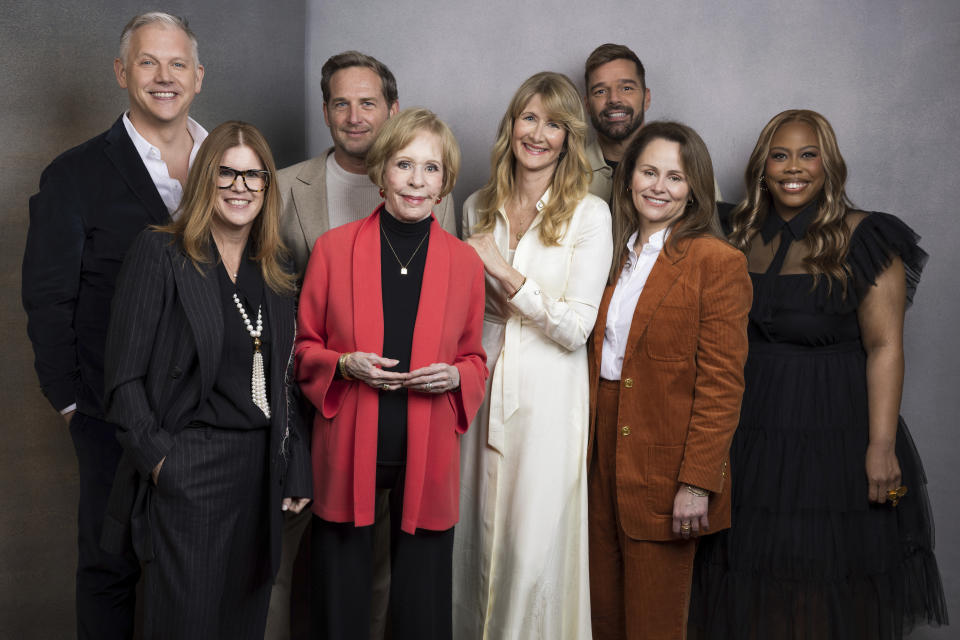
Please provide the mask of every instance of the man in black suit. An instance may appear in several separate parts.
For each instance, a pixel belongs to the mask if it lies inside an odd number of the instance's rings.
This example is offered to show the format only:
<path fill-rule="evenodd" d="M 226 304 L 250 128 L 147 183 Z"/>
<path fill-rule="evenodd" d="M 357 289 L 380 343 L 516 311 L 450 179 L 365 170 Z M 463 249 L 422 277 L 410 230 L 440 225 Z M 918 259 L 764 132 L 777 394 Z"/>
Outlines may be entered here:
<path fill-rule="evenodd" d="M 39 192 L 30 199 L 30 222 L 22 270 L 22 296 L 39 379 L 44 394 L 69 425 L 78 458 L 80 489 L 76 602 L 79 638 L 127 638 L 132 637 L 135 591 L 140 569 L 132 550 L 122 555 L 104 553 L 99 546 L 104 514 L 121 449 L 115 438 L 115 426 L 105 421 L 103 402 L 104 348 L 115 281 L 128 246 L 145 226 L 167 222 L 179 203 L 189 166 L 207 132 L 189 117 L 189 107 L 201 88 L 204 69 L 199 63 L 196 38 L 182 18 L 153 11 L 133 18 L 123 30 L 118 58 L 113 62 L 118 84 L 128 92 L 129 108 L 108 131 L 62 154 L 42 172 Z"/>

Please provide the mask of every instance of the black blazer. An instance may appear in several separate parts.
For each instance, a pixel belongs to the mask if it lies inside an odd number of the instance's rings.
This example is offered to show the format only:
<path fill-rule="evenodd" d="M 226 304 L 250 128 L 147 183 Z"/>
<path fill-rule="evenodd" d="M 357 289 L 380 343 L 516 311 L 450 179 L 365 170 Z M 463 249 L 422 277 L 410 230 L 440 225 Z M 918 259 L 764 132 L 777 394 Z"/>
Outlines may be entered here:
<path fill-rule="evenodd" d="M 135 548 L 143 560 L 152 556 L 142 508 L 151 470 L 171 450 L 173 436 L 189 423 L 212 389 L 220 360 L 224 331 L 224 320 L 214 263 L 197 269 L 170 234 L 148 230 L 141 233 L 131 247 L 118 279 L 106 344 L 105 399 L 108 420 L 118 425 L 118 439 L 125 449 L 115 479 L 103 532 L 102 546 L 116 552 L 127 530 L 130 526 Z M 280 504 L 283 497 L 310 497 L 312 490 L 310 460 L 301 417 L 297 411 L 292 381 L 293 347 L 295 335 L 295 296 L 279 296 L 265 286 L 264 302 L 271 347 L 265 373 L 269 378 L 271 418 L 269 478 L 272 564 L 275 569 L 279 560 L 282 515 Z"/>
<path fill-rule="evenodd" d="M 103 358 L 110 305 L 118 272 L 126 252 L 136 235 L 148 225 L 169 221 L 168 211 L 125 129 L 121 118 L 106 132 L 62 154 L 45 169 L 40 179 L 40 191 L 30 199 L 30 222 L 22 268 L 22 301 L 28 316 L 28 333 L 34 348 L 36 369 L 43 392 L 57 411 L 75 402 L 82 413 L 103 419 Z"/>

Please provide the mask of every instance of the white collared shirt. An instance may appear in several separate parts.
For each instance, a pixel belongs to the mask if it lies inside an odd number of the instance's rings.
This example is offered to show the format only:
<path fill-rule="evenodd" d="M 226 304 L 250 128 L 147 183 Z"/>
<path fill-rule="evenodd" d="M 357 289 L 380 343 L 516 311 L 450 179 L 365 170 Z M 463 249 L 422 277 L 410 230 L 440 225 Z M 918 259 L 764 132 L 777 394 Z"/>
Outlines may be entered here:
<path fill-rule="evenodd" d="M 161 156 L 160 150 L 149 142 L 138 132 L 129 119 L 128 112 L 125 112 L 122 119 L 127 132 L 146 168 L 156 188 L 168 211 L 172 215 L 179 206 L 183 193 L 183 187 L 177 179 L 170 177 L 167 165 Z M 193 145 L 187 166 L 191 166 L 202 142 L 208 135 L 206 130 L 190 117 L 187 121 L 187 129 L 193 139 Z"/>
<path fill-rule="evenodd" d="M 620 380 L 626 346 L 636 305 L 656 261 L 663 247 L 669 229 L 665 228 L 651 235 L 647 243 L 643 245 L 639 255 L 635 252 L 634 248 L 638 235 L 637 231 L 627 240 L 628 258 L 619 277 L 607 311 L 600 370 L 601 377 L 610 380 Z"/>

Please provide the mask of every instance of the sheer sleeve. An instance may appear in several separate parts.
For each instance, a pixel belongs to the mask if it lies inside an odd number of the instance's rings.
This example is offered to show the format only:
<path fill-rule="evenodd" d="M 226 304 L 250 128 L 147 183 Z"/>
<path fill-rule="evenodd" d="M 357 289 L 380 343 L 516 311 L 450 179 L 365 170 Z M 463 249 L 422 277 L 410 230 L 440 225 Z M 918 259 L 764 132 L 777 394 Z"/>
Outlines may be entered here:
<path fill-rule="evenodd" d="M 856 296 L 858 302 L 876 282 L 877 277 L 888 267 L 894 257 L 900 257 L 904 264 L 906 274 L 907 304 L 911 305 L 924 266 L 929 256 L 918 244 L 920 238 L 911 228 L 894 215 L 873 211 L 852 232 L 847 260 L 851 271 L 853 286 L 851 294 Z"/>

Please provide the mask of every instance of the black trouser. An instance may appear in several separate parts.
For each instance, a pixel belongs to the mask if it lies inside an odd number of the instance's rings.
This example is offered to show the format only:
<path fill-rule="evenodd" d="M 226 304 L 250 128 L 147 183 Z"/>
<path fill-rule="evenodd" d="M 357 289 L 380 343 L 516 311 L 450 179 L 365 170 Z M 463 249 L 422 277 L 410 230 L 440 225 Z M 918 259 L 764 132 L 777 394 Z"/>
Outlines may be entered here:
<path fill-rule="evenodd" d="M 391 542 L 391 566 L 389 626 L 393 640 L 449 640 L 452 636 L 452 568 L 453 528 L 443 531 L 417 530 L 414 536 L 400 530 L 403 496 L 403 467 L 396 467 L 392 470 L 378 469 L 378 487 L 383 486 L 383 477 L 393 475 L 395 484 L 390 496 Z M 369 635 L 374 532 L 374 526 L 355 527 L 353 523 L 333 523 L 314 516 L 311 533 L 311 606 L 314 638 L 326 640 L 355 640 Z"/>
<path fill-rule="evenodd" d="M 145 634 L 146 639 L 207 640 L 262 640 L 271 586 L 267 481 L 268 429 L 246 431 L 189 426 L 174 437 L 174 445 L 163 463 L 156 486 L 151 486 L 147 508 L 154 559 L 145 565 Z"/>
<path fill-rule="evenodd" d="M 129 639 L 133 636 L 136 593 L 136 587 L 140 574 L 140 566 L 129 539 L 125 543 L 125 552 L 120 555 L 109 553 L 100 549 L 100 538 L 109 497 L 122 449 L 115 437 L 116 425 L 76 412 L 71 419 L 70 430 L 78 460 L 79 480 L 78 531 L 78 562 L 76 580 L 77 637 L 81 640 Z"/>

